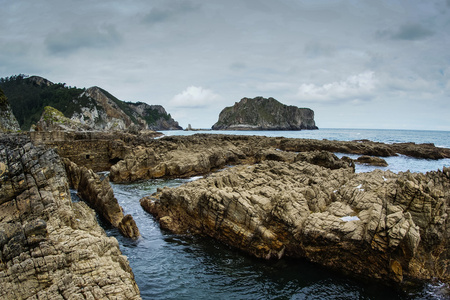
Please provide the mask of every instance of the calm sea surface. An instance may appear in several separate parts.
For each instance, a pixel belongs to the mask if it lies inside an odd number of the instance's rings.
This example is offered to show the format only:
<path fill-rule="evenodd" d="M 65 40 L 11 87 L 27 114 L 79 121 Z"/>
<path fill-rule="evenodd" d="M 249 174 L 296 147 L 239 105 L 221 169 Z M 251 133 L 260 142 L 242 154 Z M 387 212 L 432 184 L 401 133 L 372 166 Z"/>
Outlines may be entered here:
<path fill-rule="evenodd" d="M 448 299 L 443 294 L 447 288 L 439 283 L 428 283 L 415 290 L 402 291 L 349 277 L 303 260 L 291 260 L 267 261 L 253 258 L 211 239 L 186 236 L 178 236 L 161 230 L 151 215 L 143 211 L 139 204 L 140 198 L 154 193 L 158 187 L 168 186 L 175 187 L 193 179 L 157 180 L 150 180 L 127 184 L 112 184 L 116 197 L 126 213 L 130 213 L 136 221 L 142 235 L 139 240 L 134 241 L 124 238 L 114 229 L 105 227 L 107 234 L 118 239 L 123 254 L 128 257 L 143 299 Z M 425 143 L 433 143 L 437 146 L 450 148 L 450 132 L 428 131 L 333 129 L 332 129 L 322 129 L 313 131 L 277 131 L 249 132 L 207 131 L 203 133 L 237 134 L 279 136 L 298 138 L 340 140 L 351 140 L 366 139 L 388 143 L 406 142 Z M 410 170 L 414 172 L 423 172 L 440 169 L 444 166 L 450 166 L 450 159 L 434 161 L 413 159 L 403 156 L 388 159 L 389 169 L 395 172 Z M 203 132 L 169 131 L 165 135 L 183 135 Z M 359 167 L 357 172 L 366 172 L 372 169 L 367 167 Z"/>

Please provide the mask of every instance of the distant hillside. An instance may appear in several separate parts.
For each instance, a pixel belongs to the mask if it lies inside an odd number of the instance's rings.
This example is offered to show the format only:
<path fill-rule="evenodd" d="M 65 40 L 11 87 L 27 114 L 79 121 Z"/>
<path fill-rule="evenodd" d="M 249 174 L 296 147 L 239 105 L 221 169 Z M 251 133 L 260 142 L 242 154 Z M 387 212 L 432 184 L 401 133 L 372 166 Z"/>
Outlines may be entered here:
<path fill-rule="evenodd" d="M 160 105 L 149 105 L 141 102 L 135 103 L 121 101 L 108 92 L 98 87 L 82 88 L 70 87 L 63 83 L 53 83 L 44 78 L 36 76 L 17 75 L 0 79 L 0 87 L 8 98 L 13 112 L 23 130 L 29 130 L 31 126 L 39 121 L 46 106 L 55 108 L 68 118 L 80 122 L 83 126 L 93 130 L 126 129 L 133 125 L 143 129 L 161 130 L 182 129 Z"/>
<path fill-rule="evenodd" d="M 272 98 L 255 97 L 257 98 L 244 98 L 238 103 L 231 107 L 227 107 L 220 113 L 218 122 L 212 126 L 212 130 L 291 130 L 314 129 L 318 129 L 314 120 L 314 111 L 308 108 L 300 108 L 293 106 L 287 106 Z"/>

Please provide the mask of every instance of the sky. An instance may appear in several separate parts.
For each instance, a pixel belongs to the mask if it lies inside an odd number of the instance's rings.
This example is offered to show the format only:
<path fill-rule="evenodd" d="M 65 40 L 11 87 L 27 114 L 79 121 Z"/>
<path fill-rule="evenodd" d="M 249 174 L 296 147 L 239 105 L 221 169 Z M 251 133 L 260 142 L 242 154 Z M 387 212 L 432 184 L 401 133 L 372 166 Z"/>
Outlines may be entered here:
<path fill-rule="evenodd" d="M 450 130 L 450 0 L 303 0 L 227 0 L 97 0 L 0 0 L 0 77 L 22 74 L 41 76 L 53 82 L 79 87 L 100 86 L 121 100 L 162 105 L 182 127 L 209 128 L 217 121 L 221 110 L 246 97 L 272 97 L 284 104 L 314 109 L 316 125 L 320 128 L 346 128 Z"/>

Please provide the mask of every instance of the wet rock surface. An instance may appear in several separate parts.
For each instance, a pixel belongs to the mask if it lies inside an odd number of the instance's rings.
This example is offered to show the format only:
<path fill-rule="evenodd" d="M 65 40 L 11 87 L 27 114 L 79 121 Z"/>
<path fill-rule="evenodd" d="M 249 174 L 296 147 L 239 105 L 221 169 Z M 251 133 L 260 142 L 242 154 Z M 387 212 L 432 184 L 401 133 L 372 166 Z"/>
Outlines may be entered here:
<path fill-rule="evenodd" d="M 141 204 L 144 209 L 155 216 L 162 227 L 180 234 L 197 234 L 210 236 L 260 258 L 303 257 L 323 265 L 356 275 L 390 283 L 400 283 L 437 278 L 449 284 L 449 237 L 450 169 L 425 174 L 405 173 L 395 174 L 388 171 L 354 174 L 352 167 L 330 168 L 311 164 L 305 161 L 289 162 L 271 160 L 252 165 L 243 165 L 232 167 L 199 180 L 187 183 L 177 188 L 163 188 L 153 195 L 142 199 Z"/>
<path fill-rule="evenodd" d="M 70 196 L 69 187 L 64 166 L 59 157 L 53 150 L 34 146 L 26 135 L 0 135 L 0 299 L 7 299 L 130 299 L 140 299 L 139 292 L 126 257 L 122 255 L 116 239 L 107 237 L 104 231 L 97 223 L 94 211 L 83 202 L 72 203 Z"/>

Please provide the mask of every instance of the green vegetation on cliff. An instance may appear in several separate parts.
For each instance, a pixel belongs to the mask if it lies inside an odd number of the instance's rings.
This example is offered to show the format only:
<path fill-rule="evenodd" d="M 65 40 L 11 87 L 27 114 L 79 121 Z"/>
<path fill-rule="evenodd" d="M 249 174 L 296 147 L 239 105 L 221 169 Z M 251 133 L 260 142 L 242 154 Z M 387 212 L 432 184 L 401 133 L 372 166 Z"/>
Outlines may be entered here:
<path fill-rule="evenodd" d="M 65 82 L 55 84 L 41 77 L 20 74 L 4 78 L 0 78 L 0 87 L 8 98 L 10 103 L 11 108 L 19 123 L 22 130 L 29 130 L 31 126 L 39 121 L 44 111 L 44 107 L 50 106 L 61 112 L 65 117 L 79 120 L 95 129 L 103 130 L 113 123 L 117 123 L 120 120 L 129 119 L 125 122 L 128 127 L 130 122 L 142 128 L 145 120 L 149 128 L 156 130 L 181 129 L 178 125 L 162 107 L 157 105 L 149 105 L 141 102 L 135 103 L 121 101 L 104 89 L 98 88 L 100 97 L 92 96 L 89 92 L 92 88 L 88 89 L 66 86 Z M 108 100 L 105 102 L 100 101 L 104 95 Z"/>
<path fill-rule="evenodd" d="M 95 105 L 95 102 L 82 95 L 85 89 L 67 86 L 63 83 L 53 84 L 48 81 L 44 82 L 36 80 L 36 77 L 31 77 L 21 74 L 4 78 L 0 78 L 0 88 L 3 89 L 9 100 L 11 108 L 22 130 L 27 130 L 39 120 L 46 106 L 51 106 L 62 112 L 66 117 L 70 117 L 75 112 L 81 112 L 81 107 Z"/>
<path fill-rule="evenodd" d="M 290 130 L 313 129 L 317 129 L 314 119 L 314 113 L 311 109 L 285 105 L 273 98 L 255 97 L 257 98 L 244 98 L 233 106 L 224 108 L 220 114 L 218 122 L 211 128 L 214 130 L 222 130 L 226 129 L 231 130 Z"/>

